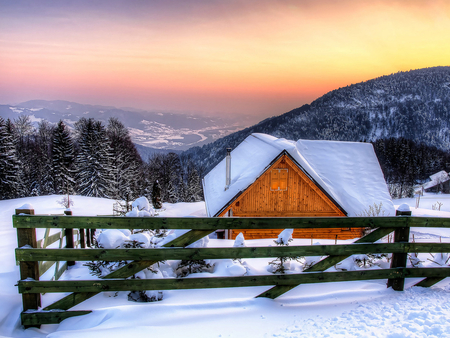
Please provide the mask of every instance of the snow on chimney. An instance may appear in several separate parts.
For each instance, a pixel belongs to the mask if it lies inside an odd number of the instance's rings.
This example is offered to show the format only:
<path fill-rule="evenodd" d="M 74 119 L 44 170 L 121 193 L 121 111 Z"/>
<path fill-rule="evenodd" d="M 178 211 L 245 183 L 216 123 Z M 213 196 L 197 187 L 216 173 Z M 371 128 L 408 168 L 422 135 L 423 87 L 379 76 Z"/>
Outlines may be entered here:
<path fill-rule="evenodd" d="M 226 182 L 225 189 L 226 191 L 229 187 L 231 183 L 231 148 L 227 148 L 226 151 L 227 151 L 226 160 Z"/>

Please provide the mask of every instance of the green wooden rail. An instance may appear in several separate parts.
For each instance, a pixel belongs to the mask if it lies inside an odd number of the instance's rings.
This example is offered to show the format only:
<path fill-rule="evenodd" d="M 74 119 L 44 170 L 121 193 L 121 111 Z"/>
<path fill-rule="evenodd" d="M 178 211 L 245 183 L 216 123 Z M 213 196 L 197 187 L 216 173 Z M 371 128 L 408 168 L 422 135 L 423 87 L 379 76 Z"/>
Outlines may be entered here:
<path fill-rule="evenodd" d="M 21 279 L 18 283 L 19 291 L 22 295 L 24 310 L 21 315 L 22 324 L 26 327 L 57 323 L 69 317 L 87 314 L 91 311 L 67 311 L 72 307 L 103 291 L 161 290 L 261 286 L 273 286 L 257 297 L 275 298 L 296 287 L 300 284 L 379 279 L 386 279 L 395 290 L 403 290 L 405 278 L 423 278 L 417 285 L 428 287 L 450 276 L 450 267 L 434 268 L 406 268 L 407 253 L 450 252 L 450 243 L 409 243 L 409 231 L 411 227 L 450 227 L 450 219 L 405 217 L 348 218 L 174 218 L 144 218 L 17 215 L 12 218 L 18 233 L 18 246 L 15 256 L 21 267 Z M 301 273 L 294 274 L 230 277 L 192 278 L 178 279 L 170 278 L 153 280 L 125 279 L 161 260 L 263 258 L 282 256 L 327 256 L 319 262 Z M 218 229 L 268 229 L 335 228 L 362 227 L 374 230 L 351 244 L 302 246 L 228 248 L 185 248 L 190 244 Z M 44 248 L 36 242 L 35 228 L 79 229 L 83 233 L 84 229 L 191 229 L 186 233 L 157 249 L 146 249 Z M 98 280 L 54 281 L 39 281 L 39 262 L 45 261 L 56 262 L 69 261 L 91 261 L 100 260 L 111 261 L 126 260 L 132 262 Z M 393 253 L 391 269 L 364 270 L 341 272 L 328 272 L 324 271 L 352 255 L 370 253 Z M 40 309 L 40 293 L 73 292 L 45 308 Z M 375 243 L 375 242 L 394 231 L 394 243 Z"/>

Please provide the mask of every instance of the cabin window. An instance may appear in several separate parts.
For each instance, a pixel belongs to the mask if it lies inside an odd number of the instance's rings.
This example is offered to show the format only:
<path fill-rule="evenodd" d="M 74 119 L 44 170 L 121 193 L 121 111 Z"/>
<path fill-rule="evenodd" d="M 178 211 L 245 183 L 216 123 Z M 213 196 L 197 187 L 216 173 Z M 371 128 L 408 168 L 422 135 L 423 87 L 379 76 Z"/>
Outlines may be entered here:
<path fill-rule="evenodd" d="M 272 169 L 271 174 L 271 190 L 274 191 L 287 191 L 287 187 L 288 169 Z"/>

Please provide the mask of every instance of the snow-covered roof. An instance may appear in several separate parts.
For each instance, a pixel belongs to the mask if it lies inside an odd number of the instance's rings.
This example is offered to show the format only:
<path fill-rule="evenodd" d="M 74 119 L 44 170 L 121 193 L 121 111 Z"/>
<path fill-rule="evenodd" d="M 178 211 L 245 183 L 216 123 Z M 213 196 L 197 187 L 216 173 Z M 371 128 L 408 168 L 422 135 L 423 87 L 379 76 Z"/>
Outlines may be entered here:
<path fill-rule="evenodd" d="M 443 183 L 449 180 L 450 178 L 447 172 L 445 171 L 441 171 L 439 172 L 434 174 L 430 176 L 431 181 L 427 182 L 424 184 L 423 185 L 424 189 L 428 189 L 433 187 L 441 183 Z"/>
<path fill-rule="evenodd" d="M 264 134 L 251 134 L 231 152 L 231 184 L 225 191 L 226 163 L 225 158 L 205 176 L 203 183 L 208 216 L 213 217 L 227 205 L 242 191 L 246 190 L 268 167 L 277 156 L 286 151 L 320 187 L 324 190 L 347 212 L 348 216 L 357 216 L 374 204 L 379 204 L 381 202 L 386 215 L 395 215 L 395 210 L 387 188 L 385 180 L 374 151 L 372 145 L 367 143 L 309 140 L 298 140 L 297 142 L 284 139 L 280 139 Z"/>

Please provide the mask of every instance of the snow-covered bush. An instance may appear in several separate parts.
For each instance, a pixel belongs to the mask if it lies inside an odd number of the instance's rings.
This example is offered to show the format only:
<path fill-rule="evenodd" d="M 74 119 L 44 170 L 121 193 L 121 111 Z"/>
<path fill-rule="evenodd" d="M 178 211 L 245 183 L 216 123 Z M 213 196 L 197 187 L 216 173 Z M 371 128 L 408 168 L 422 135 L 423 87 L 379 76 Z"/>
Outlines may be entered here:
<path fill-rule="evenodd" d="M 193 260 L 190 259 L 186 260 L 182 260 L 179 264 L 175 271 L 178 278 L 186 277 L 188 275 L 194 273 L 208 272 L 211 273 L 214 271 L 214 265 L 209 264 L 209 262 L 202 260 Z M 209 242 L 208 235 L 189 245 L 188 248 L 198 248 L 207 247 Z"/>
<path fill-rule="evenodd" d="M 214 270 L 214 265 L 211 265 L 204 260 L 182 260 L 175 271 L 177 278 L 180 278 L 185 277 L 190 274 L 195 273 L 207 272 L 212 273 Z"/>
<path fill-rule="evenodd" d="M 125 217 L 153 217 L 155 213 L 153 207 L 151 207 L 149 202 L 147 198 L 145 197 L 138 197 L 132 204 L 132 210 L 126 213 Z"/>
<path fill-rule="evenodd" d="M 99 232 L 94 241 L 94 246 L 98 248 L 112 249 L 117 248 L 154 248 L 159 246 L 167 234 L 166 230 L 136 229 L 109 229 Z M 126 261 L 111 262 L 103 261 L 93 261 L 85 264 L 89 269 L 92 274 L 98 277 L 103 277 L 116 270 L 126 265 Z M 145 197 L 140 197 L 132 203 L 133 210 L 127 213 L 126 216 L 131 217 L 149 217 L 153 216 L 153 209 Z M 140 302 L 145 302 L 162 300 L 163 296 L 163 291 L 133 291 L 128 294 L 128 299 Z M 130 278 L 134 279 L 162 278 L 163 274 L 159 268 L 159 263 L 148 267 Z M 166 276 L 174 276 L 173 272 L 169 274 L 165 272 Z"/>
<path fill-rule="evenodd" d="M 268 271 L 274 273 L 284 273 L 291 269 L 291 260 L 299 261 L 303 257 L 295 256 L 290 257 L 288 256 L 283 256 L 281 257 L 277 257 L 274 261 L 269 262 Z M 279 246 L 288 246 L 292 240 L 293 229 L 285 229 L 279 234 L 277 239 L 273 241 Z"/>
<path fill-rule="evenodd" d="M 237 235 L 233 245 L 233 247 L 246 247 L 245 243 L 245 239 L 243 234 L 242 232 Z"/>

